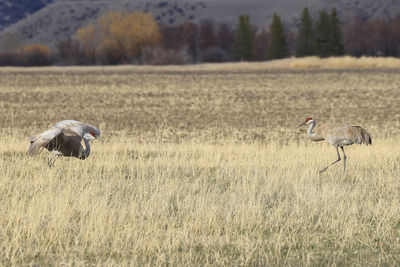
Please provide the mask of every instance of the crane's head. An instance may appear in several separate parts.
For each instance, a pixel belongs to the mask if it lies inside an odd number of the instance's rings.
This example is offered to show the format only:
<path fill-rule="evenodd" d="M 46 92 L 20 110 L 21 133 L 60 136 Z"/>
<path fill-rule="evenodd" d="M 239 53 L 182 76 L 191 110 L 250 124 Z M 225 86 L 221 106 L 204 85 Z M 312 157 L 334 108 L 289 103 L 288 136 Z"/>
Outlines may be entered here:
<path fill-rule="evenodd" d="M 300 126 L 312 123 L 315 123 L 315 119 L 314 121 L 311 117 L 307 117 L 309 118 L 306 118 L 304 122 L 297 126 L 296 128 L 300 127 Z"/>
<path fill-rule="evenodd" d="M 98 130 L 96 131 L 91 131 L 85 134 L 84 137 L 86 139 L 91 140 L 100 139 L 100 131 Z"/>

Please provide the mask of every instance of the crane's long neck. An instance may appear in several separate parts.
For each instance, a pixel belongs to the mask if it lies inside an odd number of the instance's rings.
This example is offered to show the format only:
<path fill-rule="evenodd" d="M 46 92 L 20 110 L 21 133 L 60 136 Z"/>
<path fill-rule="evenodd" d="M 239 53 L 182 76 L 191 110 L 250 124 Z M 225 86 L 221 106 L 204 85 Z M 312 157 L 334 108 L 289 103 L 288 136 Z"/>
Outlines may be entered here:
<path fill-rule="evenodd" d="M 83 159 L 87 158 L 90 154 L 91 150 L 90 148 L 89 139 L 85 138 L 83 138 L 85 146 L 85 149 L 83 149 L 80 155 L 80 158 Z"/>
<path fill-rule="evenodd" d="M 316 134 L 312 132 L 314 127 L 315 127 L 316 123 L 317 122 L 313 121 L 310 124 L 310 125 L 307 131 L 307 136 L 312 140 L 319 140 L 319 138 L 317 138 Z"/>

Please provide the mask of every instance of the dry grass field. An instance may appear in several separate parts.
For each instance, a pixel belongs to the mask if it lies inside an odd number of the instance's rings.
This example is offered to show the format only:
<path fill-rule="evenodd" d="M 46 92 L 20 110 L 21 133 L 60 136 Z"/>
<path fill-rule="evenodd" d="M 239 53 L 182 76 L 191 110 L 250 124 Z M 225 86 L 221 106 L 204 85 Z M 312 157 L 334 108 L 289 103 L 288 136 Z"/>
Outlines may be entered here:
<path fill-rule="evenodd" d="M 208 265 L 397 265 L 400 261 L 400 70 L 391 68 L 343 69 L 272 68 L 245 63 L 189 67 L 114 67 L 40 68 L 34 69 L 4 68 L 0 72 L 0 265 L 181 265 L 185 266 Z M 27 136 L 42 131 L 61 119 L 74 119 L 90 123 L 101 128 L 105 141 L 92 141 L 92 155 L 84 161 L 67 158 L 59 159 L 51 170 L 47 165 L 48 153 L 29 158 L 25 156 L 28 145 Z M 348 168 L 346 176 L 342 176 L 342 161 L 319 176 L 317 170 L 336 159 L 335 150 L 325 142 L 313 143 L 306 139 L 305 128 L 295 129 L 309 115 L 321 123 L 330 121 L 347 122 L 365 127 L 372 136 L 372 147 L 354 145 L 347 148 Z"/>

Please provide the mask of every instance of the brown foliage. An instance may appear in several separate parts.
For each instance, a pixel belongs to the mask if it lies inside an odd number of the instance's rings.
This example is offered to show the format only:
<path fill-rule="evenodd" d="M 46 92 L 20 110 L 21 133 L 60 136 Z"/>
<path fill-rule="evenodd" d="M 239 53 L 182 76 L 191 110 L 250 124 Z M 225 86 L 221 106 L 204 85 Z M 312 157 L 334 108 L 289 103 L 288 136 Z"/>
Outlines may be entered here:
<path fill-rule="evenodd" d="M 83 27 L 77 30 L 75 37 L 75 39 L 81 42 L 83 46 L 84 50 L 84 55 L 87 60 L 91 63 L 95 63 L 96 61 L 96 47 L 97 49 L 96 35 L 95 26 L 94 28 L 93 24 L 89 24 L 85 27 Z"/>
<path fill-rule="evenodd" d="M 142 51 L 145 47 L 153 47 L 159 43 L 161 36 L 158 26 L 151 14 L 139 12 L 128 13 L 116 12 L 111 12 L 99 18 L 95 25 L 90 24 L 85 27 L 78 29 L 75 38 L 83 45 L 84 55 L 91 63 L 95 63 L 99 61 L 106 64 L 120 64 L 136 58 L 140 58 Z"/>
<path fill-rule="evenodd" d="M 50 49 L 47 46 L 39 44 L 32 44 L 24 46 L 17 51 L 16 54 L 19 58 L 21 60 L 19 65 L 28 66 L 41 66 L 50 65 L 52 62 L 52 57 Z"/>
<path fill-rule="evenodd" d="M 147 14 L 138 12 L 129 13 L 125 14 L 117 12 L 112 12 L 98 19 L 102 34 L 102 39 L 100 48 L 103 54 L 108 60 L 111 63 L 123 63 L 130 59 L 139 57 L 144 47 L 153 47 L 159 43 L 161 36 L 158 25 L 153 18 L 151 14 Z"/>
<path fill-rule="evenodd" d="M 9 52 L 4 52 L 0 54 L 0 65 L 3 66 L 44 66 L 49 65 L 53 63 L 53 57 L 49 47 L 39 44 L 31 44 L 22 47 L 22 48 Z"/>

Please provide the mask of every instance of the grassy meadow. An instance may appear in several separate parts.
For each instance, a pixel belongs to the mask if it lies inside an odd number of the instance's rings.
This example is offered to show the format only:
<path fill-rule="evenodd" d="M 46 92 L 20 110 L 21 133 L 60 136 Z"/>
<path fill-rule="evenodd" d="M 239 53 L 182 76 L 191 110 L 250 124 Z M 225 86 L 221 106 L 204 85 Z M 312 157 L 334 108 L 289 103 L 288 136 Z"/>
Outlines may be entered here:
<path fill-rule="evenodd" d="M 276 66 L 248 63 L 178 67 L 88 67 L 0 68 L 0 266 L 20 265 L 152 265 L 229 265 L 397 265 L 400 261 L 400 86 L 399 69 L 390 67 L 368 68 L 315 68 L 304 68 L 302 63 L 280 61 Z M 29 144 L 27 136 L 39 133 L 61 119 L 73 119 L 90 123 L 99 127 L 105 140 L 92 142 L 92 154 L 84 162 L 73 158 L 60 158 L 51 170 L 46 164 L 50 154 L 45 151 L 36 157 L 24 156 Z M 293 128 L 307 117 L 313 117 L 318 122 L 347 122 L 365 127 L 372 136 L 372 146 L 353 145 L 345 148 L 347 156 L 347 175 L 343 176 L 343 164 L 339 162 L 320 175 L 317 171 L 336 159 L 336 150 L 325 142 L 314 143 L 306 139 L 306 128 Z"/>

